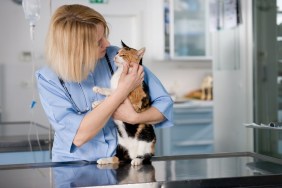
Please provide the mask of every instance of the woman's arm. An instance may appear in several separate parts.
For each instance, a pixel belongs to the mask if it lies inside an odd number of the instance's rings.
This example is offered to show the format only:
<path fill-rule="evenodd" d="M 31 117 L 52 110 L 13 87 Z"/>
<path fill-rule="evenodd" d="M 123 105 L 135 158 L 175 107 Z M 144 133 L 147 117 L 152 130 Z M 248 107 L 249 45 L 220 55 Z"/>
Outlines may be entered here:
<path fill-rule="evenodd" d="M 145 111 L 141 112 L 142 113 L 137 113 L 134 109 L 132 105 L 129 100 L 130 99 L 126 99 L 118 108 L 114 113 L 113 116 L 113 118 L 132 124 L 146 123 L 147 124 L 156 124 L 162 122 L 165 118 L 163 114 L 157 109 L 155 107 L 151 107 Z"/>
<path fill-rule="evenodd" d="M 161 83 L 153 73 L 148 69 L 144 66 L 145 77 L 145 81 L 149 88 L 149 94 L 151 99 L 152 105 L 150 108 L 143 112 L 139 113 L 136 112 L 128 99 L 118 107 L 118 109 L 114 112 L 113 117 L 116 119 L 132 124 L 145 123 L 150 124 L 154 124 L 158 127 L 168 127 L 173 125 L 173 102 L 170 96 Z"/>

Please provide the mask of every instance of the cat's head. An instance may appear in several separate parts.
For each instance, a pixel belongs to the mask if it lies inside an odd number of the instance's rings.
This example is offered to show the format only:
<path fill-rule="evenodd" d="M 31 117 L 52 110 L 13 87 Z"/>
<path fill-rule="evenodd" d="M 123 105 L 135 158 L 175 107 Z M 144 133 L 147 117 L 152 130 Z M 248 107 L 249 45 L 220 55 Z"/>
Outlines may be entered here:
<path fill-rule="evenodd" d="M 145 52 L 145 48 L 141 48 L 140 50 L 137 50 L 133 48 L 129 47 L 122 41 L 121 40 L 122 46 L 122 47 L 118 52 L 114 59 L 117 66 L 122 66 L 124 63 L 125 62 L 129 63 L 129 66 L 132 66 L 132 63 L 137 63 L 141 65 L 142 65 L 142 58 Z"/>

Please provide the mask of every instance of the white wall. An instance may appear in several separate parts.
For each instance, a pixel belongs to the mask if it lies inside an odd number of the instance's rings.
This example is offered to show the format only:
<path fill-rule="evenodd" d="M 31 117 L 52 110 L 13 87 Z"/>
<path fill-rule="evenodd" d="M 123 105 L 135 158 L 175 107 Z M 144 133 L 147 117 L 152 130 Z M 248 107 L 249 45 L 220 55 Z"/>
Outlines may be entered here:
<path fill-rule="evenodd" d="M 29 29 L 28 22 L 25 20 L 23 11 L 21 6 L 14 3 L 10 0 L 0 1 L 0 22 L 1 26 L 0 33 L 0 64 L 4 64 L 4 88 L 1 88 L 4 92 L 2 96 L 4 109 L 3 116 L 3 121 L 15 121 L 34 120 L 44 125 L 49 124 L 41 107 L 37 94 L 36 87 L 32 85 L 32 62 L 21 60 L 21 53 L 27 51 L 31 51 L 32 45 L 29 35 Z M 160 79 L 164 84 L 167 89 L 181 95 L 199 87 L 203 77 L 211 72 L 211 64 L 204 62 L 181 62 L 183 63 L 167 62 L 164 63 L 160 61 L 163 57 L 163 48 L 164 44 L 163 35 L 163 22 L 162 18 L 163 14 L 162 0 L 110 0 L 108 4 L 104 5 L 90 5 L 103 14 L 107 18 L 112 19 L 114 15 L 125 16 L 131 16 L 137 23 L 135 24 L 137 39 L 132 41 L 132 45 L 137 48 L 146 47 L 146 52 L 144 60 L 144 64 L 150 68 Z M 50 10 L 49 1 L 42 0 L 41 17 L 36 27 L 34 47 L 35 51 L 35 69 L 44 65 L 44 42 L 47 31 L 50 18 Z M 78 3 L 89 5 L 87 0 L 53 0 L 51 9 L 52 13 L 59 5 L 65 4 Z M 112 30 L 110 39 L 116 39 L 126 37 L 126 29 L 121 29 L 116 32 Z M 33 112 L 31 112 L 30 108 L 33 92 L 38 103 Z M 115 22 L 113 27 L 119 24 Z"/>
<path fill-rule="evenodd" d="M 215 148 L 216 152 L 226 152 L 249 151 L 253 151 L 253 130 L 245 128 L 242 123 L 248 123 L 253 121 L 253 79 L 252 56 L 253 52 L 252 33 L 252 0 L 245 0 L 240 2 L 242 3 L 242 9 L 243 23 L 236 28 L 222 31 L 214 33 L 213 43 L 214 47 L 214 60 L 213 64 L 214 86 L 214 117 L 215 139 Z"/>

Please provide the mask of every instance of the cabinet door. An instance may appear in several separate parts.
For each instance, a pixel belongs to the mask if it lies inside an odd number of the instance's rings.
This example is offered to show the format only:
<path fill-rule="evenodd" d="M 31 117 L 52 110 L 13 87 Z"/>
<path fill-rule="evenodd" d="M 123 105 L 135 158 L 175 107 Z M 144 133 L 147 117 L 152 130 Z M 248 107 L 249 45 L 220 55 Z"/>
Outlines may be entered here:
<path fill-rule="evenodd" d="M 207 16 L 207 1 L 203 0 L 169 0 L 170 23 L 169 46 L 169 54 L 172 59 L 183 59 L 196 58 L 203 59 L 208 57 L 208 43 L 207 28 L 206 24 Z"/>
<path fill-rule="evenodd" d="M 157 151 L 157 155 L 163 155 L 167 156 L 174 155 L 200 154 L 207 153 L 213 153 L 214 148 L 213 145 L 213 110 L 212 106 L 208 106 L 204 107 L 203 106 L 185 107 L 181 105 L 174 105 L 174 126 L 169 128 L 165 128 L 160 131 L 157 135 L 158 141 Z"/>

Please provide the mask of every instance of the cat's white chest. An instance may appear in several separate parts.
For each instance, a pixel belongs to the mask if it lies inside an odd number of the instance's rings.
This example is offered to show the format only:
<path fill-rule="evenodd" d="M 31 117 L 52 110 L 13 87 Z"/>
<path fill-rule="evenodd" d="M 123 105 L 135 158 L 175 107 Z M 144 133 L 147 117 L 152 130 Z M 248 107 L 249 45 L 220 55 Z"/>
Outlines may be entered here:
<path fill-rule="evenodd" d="M 121 76 L 123 69 L 123 67 L 119 67 L 115 73 L 113 75 L 111 79 L 111 89 L 114 90 L 117 88 L 120 76 Z"/>
<path fill-rule="evenodd" d="M 138 138 L 130 137 L 128 136 L 123 128 L 119 128 L 122 134 L 122 136 L 119 136 L 118 134 L 118 140 L 119 144 L 128 150 L 128 153 L 131 159 L 137 158 L 138 156 L 142 156 L 147 153 L 151 153 L 152 145 L 152 143 L 150 142 L 143 141 L 136 139 Z"/>

